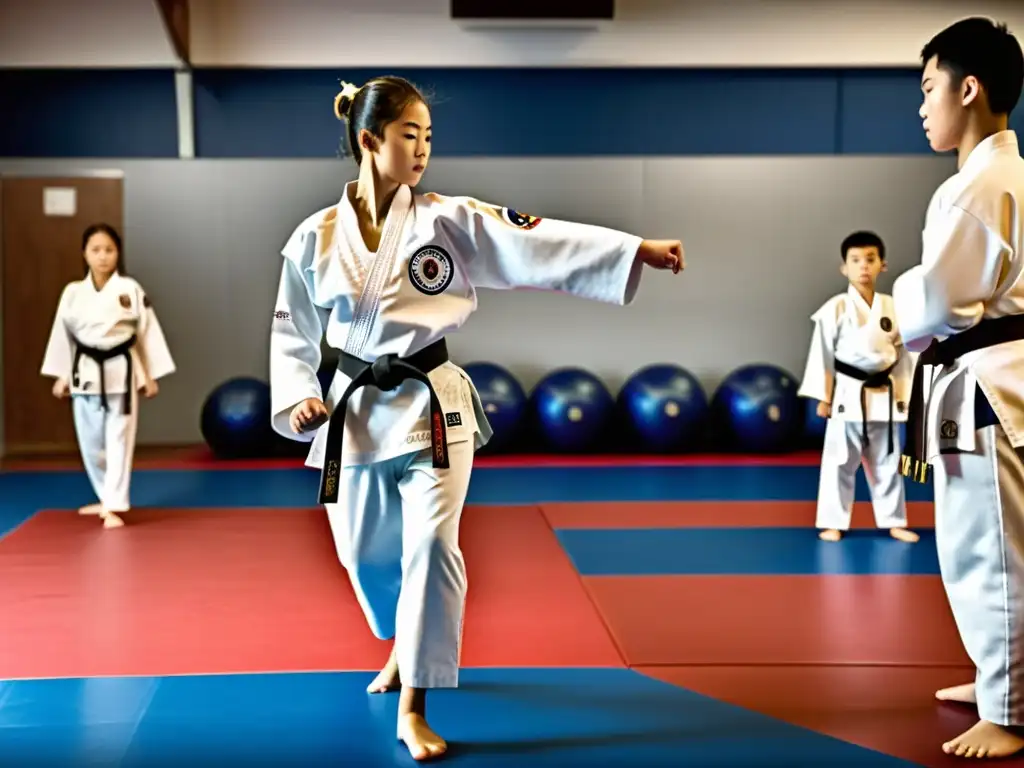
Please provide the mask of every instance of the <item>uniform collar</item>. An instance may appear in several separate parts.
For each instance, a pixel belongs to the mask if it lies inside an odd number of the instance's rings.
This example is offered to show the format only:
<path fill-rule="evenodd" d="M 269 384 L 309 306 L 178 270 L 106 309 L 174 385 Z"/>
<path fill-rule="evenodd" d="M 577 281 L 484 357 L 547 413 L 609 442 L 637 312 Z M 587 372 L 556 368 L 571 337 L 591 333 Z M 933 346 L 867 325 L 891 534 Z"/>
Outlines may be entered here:
<path fill-rule="evenodd" d="M 119 280 L 120 274 L 116 271 L 112 274 L 102 289 L 97 286 L 93 278 L 93 275 L 90 269 L 87 276 L 87 280 L 89 284 L 97 293 L 101 293 L 105 291 Z"/>
<path fill-rule="evenodd" d="M 357 182 L 352 180 L 346 184 L 337 207 L 339 223 L 347 237 L 350 248 L 360 257 L 365 258 L 371 257 L 375 254 L 367 248 L 359 227 L 358 216 L 353 205 L 350 195 L 350 190 L 353 195 Z M 403 222 L 406 209 L 412 204 L 412 195 L 411 190 L 408 186 L 403 184 L 397 189 L 383 224 L 380 242 L 382 246 L 389 228 L 394 228 L 398 222 Z"/>
<path fill-rule="evenodd" d="M 1009 153 L 1019 155 L 1018 139 L 1014 130 L 1004 130 L 991 135 L 978 144 L 970 153 L 961 168 L 961 172 L 974 170 L 984 164 L 996 154 Z"/>
<path fill-rule="evenodd" d="M 873 304 L 869 305 L 865 299 L 853 284 L 848 285 L 847 293 L 857 305 L 869 312 L 876 306 L 878 305 L 878 294 L 876 289 Z"/>

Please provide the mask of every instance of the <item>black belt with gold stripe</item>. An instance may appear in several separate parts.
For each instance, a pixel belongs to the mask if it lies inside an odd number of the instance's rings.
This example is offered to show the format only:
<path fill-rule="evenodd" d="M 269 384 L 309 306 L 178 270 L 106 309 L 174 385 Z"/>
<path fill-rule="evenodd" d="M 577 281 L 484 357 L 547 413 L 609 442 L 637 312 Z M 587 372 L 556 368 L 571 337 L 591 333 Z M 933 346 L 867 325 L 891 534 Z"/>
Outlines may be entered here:
<path fill-rule="evenodd" d="M 349 400 L 356 391 L 367 386 L 373 386 L 383 391 L 392 391 L 409 379 L 424 383 L 430 394 L 430 425 L 433 466 L 437 468 L 449 468 L 449 462 L 445 417 L 441 404 L 428 376 L 430 372 L 448 361 L 449 357 L 445 339 L 441 339 L 407 358 L 391 354 L 379 357 L 371 363 L 345 353 L 341 354 L 338 367 L 351 380 L 330 417 L 318 503 L 329 504 L 338 502 L 345 417 Z"/>
<path fill-rule="evenodd" d="M 983 320 L 973 327 L 949 337 L 943 341 L 933 340 L 929 347 L 919 356 L 915 367 L 911 397 L 908 412 L 906 445 L 901 460 L 901 473 L 917 482 L 927 483 L 929 466 L 926 460 L 926 425 L 924 395 L 924 366 L 946 367 L 953 365 L 959 358 L 971 352 L 1005 343 L 1024 339 L 1024 315 L 1011 315 L 998 318 Z"/>

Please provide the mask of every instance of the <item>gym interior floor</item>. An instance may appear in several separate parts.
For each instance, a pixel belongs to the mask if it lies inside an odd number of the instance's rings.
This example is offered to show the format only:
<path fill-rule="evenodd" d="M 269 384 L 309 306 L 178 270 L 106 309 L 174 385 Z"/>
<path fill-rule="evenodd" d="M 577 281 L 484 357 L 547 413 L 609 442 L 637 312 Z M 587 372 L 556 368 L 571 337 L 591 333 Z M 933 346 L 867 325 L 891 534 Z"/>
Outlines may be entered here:
<path fill-rule="evenodd" d="M 452 745 L 448 763 L 471 766 L 833 766 L 960 765 L 939 747 L 977 719 L 971 708 L 935 702 L 935 688 L 973 677 L 938 580 L 929 488 L 908 485 L 910 523 L 923 539 L 909 546 L 874 530 L 864 482 L 858 484 L 857 531 L 839 543 L 820 543 L 813 527 L 817 455 L 770 460 L 479 460 L 461 530 L 470 583 L 460 690 L 436 692 L 429 700 L 430 720 Z M 138 460 L 128 526 L 110 531 L 73 510 L 92 499 L 84 475 L 73 463 L 5 464 L 0 479 L 0 765 L 33 766 L 412 765 L 393 735 L 397 698 L 363 691 L 390 649 L 369 633 L 335 553 L 325 515 L 313 505 L 318 475 L 297 465 L 219 464 L 177 453 Z"/>

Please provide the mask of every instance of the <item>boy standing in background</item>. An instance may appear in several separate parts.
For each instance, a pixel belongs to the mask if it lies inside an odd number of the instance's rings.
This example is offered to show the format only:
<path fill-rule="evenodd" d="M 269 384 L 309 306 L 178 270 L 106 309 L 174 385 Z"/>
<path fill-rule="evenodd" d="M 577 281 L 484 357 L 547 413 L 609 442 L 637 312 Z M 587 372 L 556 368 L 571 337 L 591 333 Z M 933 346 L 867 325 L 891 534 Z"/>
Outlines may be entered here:
<path fill-rule="evenodd" d="M 908 529 L 903 478 L 898 467 L 900 456 L 896 423 L 905 421 L 913 364 L 901 341 L 891 296 L 876 292 L 877 277 L 886 267 L 884 242 L 874 233 L 861 231 L 849 235 L 841 245 L 841 273 L 850 281 L 846 291 L 831 298 L 812 317 L 814 328 L 800 395 L 818 400 L 817 414 L 827 420 L 819 483 L 816 524 L 821 540 L 838 541 L 850 527 L 857 469 L 862 463 L 871 493 L 876 525 L 901 541 L 916 542 L 920 537 Z"/>

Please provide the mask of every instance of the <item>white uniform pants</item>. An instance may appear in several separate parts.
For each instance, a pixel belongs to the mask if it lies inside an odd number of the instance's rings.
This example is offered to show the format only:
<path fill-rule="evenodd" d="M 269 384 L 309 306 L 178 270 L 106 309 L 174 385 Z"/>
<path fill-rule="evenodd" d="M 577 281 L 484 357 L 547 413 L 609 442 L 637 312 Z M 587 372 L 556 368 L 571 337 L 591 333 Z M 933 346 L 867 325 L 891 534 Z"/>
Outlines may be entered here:
<path fill-rule="evenodd" d="M 418 688 L 448 688 L 457 687 L 467 580 L 465 565 L 458 541 L 459 526 L 472 468 L 474 443 L 467 441 L 449 445 L 450 469 L 433 469 L 430 449 L 370 465 L 344 468 L 339 503 L 326 506 L 339 559 L 346 568 L 358 600 L 374 635 L 381 639 L 395 638 L 395 651 L 402 685 Z"/>
<path fill-rule="evenodd" d="M 1019 452 L 1013 449 L 1000 425 L 978 429 L 975 452 L 944 455 L 932 461 L 935 492 L 935 533 L 941 576 L 964 647 L 976 668 L 976 693 L 980 718 L 1001 726 L 1024 725 L 1024 593 L 1024 462 Z"/>
<path fill-rule="evenodd" d="M 72 400 L 73 419 L 85 470 L 99 502 L 107 512 L 120 513 L 130 510 L 130 483 L 137 429 L 138 393 L 133 391 L 131 413 L 126 416 L 123 411 L 124 395 L 107 394 L 108 411 L 103 409 L 99 395 L 73 395 Z"/>
<path fill-rule="evenodd" d="M 883 530 L 907 525 L 904 482 L 899 470 L 900 445 L 898 424 L 894 424 L 894 451 L 888 455 L 888 422 L 867 422 L 869 445 L 863 446 L 861 422 L 830 418 L 827 423 L 820 471 L 816 523 L 818 529 L 849 530 L 855 494 L 856 473 L 862 463 L 871 495 L 876 525 Z"/>

